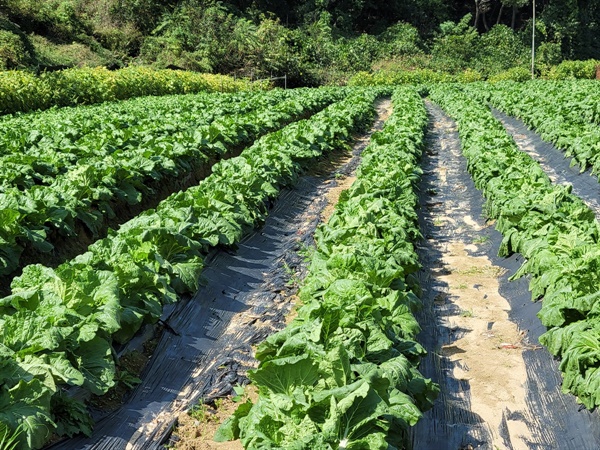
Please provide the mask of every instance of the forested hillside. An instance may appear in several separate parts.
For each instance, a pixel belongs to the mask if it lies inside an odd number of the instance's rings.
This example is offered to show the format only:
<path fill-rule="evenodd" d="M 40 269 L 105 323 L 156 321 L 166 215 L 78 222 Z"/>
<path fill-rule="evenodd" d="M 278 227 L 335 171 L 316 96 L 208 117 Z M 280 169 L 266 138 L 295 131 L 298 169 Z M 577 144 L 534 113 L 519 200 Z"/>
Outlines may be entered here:
<path fill-rule="evenodd" d="M 298 2 L 283 0 L 0 0 L 0 69 L 24 68 L 49 69 L 77 66 L 95 66 L 120 67 L 132 64 L 150 65 L 159 68 L 174 66 L 190 70 L 235 74 L 257 78 L 286 73 L 294 84 L 318 84 L 342 80 L 353 72 L 391 65 L 407 68 L 418 67 L 455 73 L 471 68 L 486 76 L 514 66 L 526 66 L 531 36 L 532 2 L 527 0 L 401 0 L 385 1 L 363 0 L 313 0 Z M 564 59 L 600 58 L 600 6 L 593 0 L 536 0 L 538 61 L 540 70 Z"/>

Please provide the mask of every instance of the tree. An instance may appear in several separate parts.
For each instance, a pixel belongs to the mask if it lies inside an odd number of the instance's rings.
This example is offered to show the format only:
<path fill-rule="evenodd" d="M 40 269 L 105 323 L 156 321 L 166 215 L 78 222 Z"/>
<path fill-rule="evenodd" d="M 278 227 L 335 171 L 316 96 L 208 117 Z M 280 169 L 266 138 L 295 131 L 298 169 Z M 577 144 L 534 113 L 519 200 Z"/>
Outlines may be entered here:
<path fill-rule="evenodd" d="M 512 11 L 510 27 L 515 31 L 516 22 L 516 18 L 518 10 L 528 4 L 530 0 L 501 0 L 501 6 L 499 16 L 498 14 L 498 19 L 496 23 L 500 23 L 502 13 L 504 6 L 511 8 Z"/>

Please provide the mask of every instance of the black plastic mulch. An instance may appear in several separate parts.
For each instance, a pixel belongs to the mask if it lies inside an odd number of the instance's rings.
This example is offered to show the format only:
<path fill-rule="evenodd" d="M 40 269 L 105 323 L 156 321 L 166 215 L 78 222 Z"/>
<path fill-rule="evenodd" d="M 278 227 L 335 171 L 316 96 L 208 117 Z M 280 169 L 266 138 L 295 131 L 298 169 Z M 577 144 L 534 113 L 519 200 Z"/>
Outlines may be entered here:
<path fill-rule="evenodd" d="M 248 382 L 243 373 L 255 365 L 251 346 L 285 326 L 285 316 L 292 307 L 289 297 L 296 291 L 290 284 L 290 274 L 304 271 L 306 267 L 300 250 L 313 244 L 313 233 L 320 221 L 320 215 L 328 202 L 326 193 L 336 185 L 336 174 L 350 175 L 360 163 L 360 154 L 369 142 L 370 132 L 357 140 L 352 152 L 353 158 L 341 166 L 327 162 L 301 178 L 294 188 L 282 191 L 263 227 L 247 237 L 235 251 L 215 251 L 207 261 L 208 267 L 202 272 L 205 283 L 193 298 L 176 304 L 163 318 L 167 326 L 150 361 L 141 376 L 142 381 L 119 410 L 99 419 L 91 438 L 78 437 L 53 445 L 51 450 L 130 450 L 163 448 L 170 436 L 178 413 L 186 410 L 201 399 L 207 401 L 230 393 L 234 385 Z M 381 129 L 384 121 L 378 118 L 371 131 Z M 380 104 L 383 109 L 389 100 Z"/>
<path fill-rule="evenodd" d="M 542 168 L 555 184 L 572 184 L 572 193 L 578 196 L 595 212 L 597 219 L 600 219 L 600 186 L 597 175 L 592 174 L 590 169 L 582 173 L 580 166 L 576 165 L 571 166 L 571 159 L 566 157 L 564 153 L 552 144 L 542 140 L 540 136 L 530 129 L 520 120 L 505 114 L 492 108 L 493 115 L 502 122 L 506 129 L 516 142 L 520 150 L 525 152 L 534 159 L 539 162 Z"/>
<path fill-rule="evenodd" d="M 597 413 L 581 409 L 571 394 L 562 394 L 560 386 L 561 378 L 557 363 L 545 348 L 523 350 L 523 357 L 527 369 L 526 400 L 528 412 L 503 410 L 503 423 L 497 431 L 503 441 L 492 444 L 490 427 L 471 411 L 471 401 L 468 381 L 452 378 L 455 363 L 439 353 L 441 348 L 459 339 L 468 331 L 453 327 L 447 317 L 457 313 L 456 307 L 447 296 L 448 288 L 434 274 L 444 270 L 440 251 L 444 244 L 451 241 L 478 242 L 476 256 L 487 256 L 494 265 L 507 269 L 500 279 L 500 293 L 511 305 L 510 318 L 526 333 L 530 344 L 537 344 L 539 337 L 545 330 L 536 315 L 541 305 L 531 301 L 526 278 L 511 282 L 507 279 L 518 269 L 522 261 L 520 254 L 500 259 L 497 254 L 502 238 L 501 234 L 488 225 L 483 215 L 484 199 L 476 188 L 466 169 L 466 162 L 460 151 L 460 143 L 455 123 L 438 107 L 428 103 L 430 122 L 427 151 L 421 161 L 425 172 L 420 187 L 420 222 L 424 238 L 418 248 L 423 268 L 420 274 L 424 307 L 417 317 L 423 329 L 418 339 L 429 352 L 420 365 L 422 373 L 441 385 L 441 393 L 433 409 L 427 413 L 412 431 L 412 441 L 414 449 L 438 450 L 518 448 L 512 444 L 506 421 L 515 419 L 525 423 L 533 437 L 527 448 L 539 450 L 600 450 L 600 418 Z M 465 216 L 469 216 L 483 229 L 479 231 L 461 225 Z M 435 225 L 434 218 L 442 215 L 452 218 L 441 227 Z"/>

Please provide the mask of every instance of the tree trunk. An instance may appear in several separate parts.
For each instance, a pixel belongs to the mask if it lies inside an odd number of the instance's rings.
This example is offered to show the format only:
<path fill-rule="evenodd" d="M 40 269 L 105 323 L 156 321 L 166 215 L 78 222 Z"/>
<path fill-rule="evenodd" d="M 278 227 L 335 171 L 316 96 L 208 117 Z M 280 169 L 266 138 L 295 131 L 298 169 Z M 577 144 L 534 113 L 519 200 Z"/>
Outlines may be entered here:
<path fill-rule="evenodd" d="M 477 29 L 478 29 L 479 23 L 480 11 L 479 4 L 479 0 L 474 0 L 475 6 L 475 13 L 474 28 Z"/>
<path fill-rule="evenodd" d="M 483 23 L 483 24 L 485 28 L 486 32 L 489 31 L 489 26 L 487 22 L 487 11 L 484 11 L 482 15 Z"/>
<path fill-rule="evenodd" d="M 499 24 L 502 16 L 504 5 L 502 2 L 500 8 L 499 13 L 497 18 L 496 25 L 498 25 Z"/>
<path fill-rule="evenodd" d="M 517 11 L 517 7 L 515 6 L 513 6 L 512 9 L 512 14 L 511 27 L 514 31 L 515 30 L 516 20 Z"/>

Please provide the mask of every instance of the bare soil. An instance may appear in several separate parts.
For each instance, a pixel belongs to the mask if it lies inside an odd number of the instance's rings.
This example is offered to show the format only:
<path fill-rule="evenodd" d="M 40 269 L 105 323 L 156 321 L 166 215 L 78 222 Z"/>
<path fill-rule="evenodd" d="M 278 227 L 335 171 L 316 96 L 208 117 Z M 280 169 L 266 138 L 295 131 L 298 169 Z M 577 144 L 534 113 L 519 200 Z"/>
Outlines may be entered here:
<path fill-rule="evenodd" d="M 243 450 L 243 446 L 239 440 L 226 442 L 214 442 L 213 437 L 222 423 L 234 413 L 240 403 L 232 401 L 230 396 L 210 405 L 200 405 L 190 411 L 180 414 L 178 418 L 177 437 L 174 441 L 172 448 L 178 450 Z M 245 402 L 248 398 L 253 402 L 257 400 L 258 396 L 257 390 L 250 385 L 247 387 L 243 397 L 240 401 Z"/>
<path fill-rule="evenodd" d="M 437 108 L 430 107 L 431 120 L 427 152 L 423 165 L 425 173 L 421 191 L 421 227 L 426 239 L 418 248 L 424 267 L 419 276 L 423 291 L 424 310 L 418 318 L 424 330 L 419 337 L 429 352 L 420 365 L 423 373 L 441 385 L 441 393 L 433 408 L 415 428 L 412 442 L 415 448 L 434 448 L 438 450 L 453 450 L 459 448 L 516 450 L 529 449 L 536 440 L 531 431 L 531 406 L 527 401 L 528 374 L 522 351 L 533 348 L 528 344 L 527 333 L 519 328 L 510 316 L 511 304 L 500 294 L 500 280 L 505 270 L 491 262 L 493 250 L 489 241 L 494 226 L 483 217 L 483 200 L 466 171 L 455 124 Z"/>
<path fill-rule="evenodd" d="M 527 410 L 525 386 L 527 374 L 522 354 L 523 348 L 529 346 L 522 341 L 526 336 L 510 319 L 508 314 L 510 307 L 506 299 L 500 295 L 498 278 L 502 273 L 502 269 L 493 265 L 486 256 L 473 256 L 476 245 L 454 240 L 443 247 L 442 251 L 445 274 L 436 275 L 440 281 L 448 285 L 448 300 L 457 306 L 456 313 L 448 318 L 451 328 L 460 329 L 463 337 L 441 348 L 441 354 L 458 364 L 454 365 L 453 378 L 469 381 L 472 411 L 480 416 L 489 427 L 495 448 L 528 449 L 527 443 L 532 441 L 527 425 L 518 419 L 507 421 L 512 447 L 505 447 L 499 434 L 506 410 L 523 412 Z M 466 220 L 463 226 L 470 226 Z"/>

